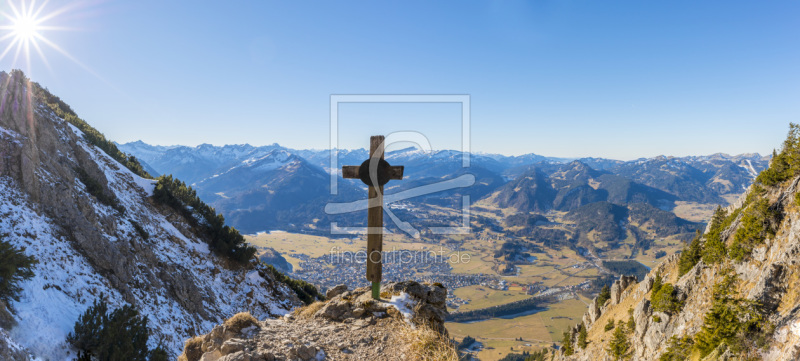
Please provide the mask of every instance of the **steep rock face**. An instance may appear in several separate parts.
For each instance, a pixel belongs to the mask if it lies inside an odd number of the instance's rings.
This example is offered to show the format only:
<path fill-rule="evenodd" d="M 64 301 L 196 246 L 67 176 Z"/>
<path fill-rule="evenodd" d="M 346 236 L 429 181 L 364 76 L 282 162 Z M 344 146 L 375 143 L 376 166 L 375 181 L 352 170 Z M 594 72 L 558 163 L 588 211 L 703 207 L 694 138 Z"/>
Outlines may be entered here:
<path fill-rule="evenodd" d="M 725 280 L 725 269 L 731 269 L 737 281 L 728 291 L 749 302 L 756 302 L 761 306 L 758 311 L 768 325 L 763 347 L 746 346 L 753 357 L 766 360 L 792 360 L 800 358 L 800 212 L 795 202 L 800 176 L 780 185 L 761 191 L 771 207 L 783 215 L 774 237 L 767 237 L 764 243 L 755 247 L 750 256 L 739 262 L 725 256 L 721 263 L 707 264 L 702 260 L 679 278 L 678 274 L 680 255 L 672 255 L 655 268 L 639 283 L 624 287 L 621 279 L 612 288 L 612 298 L 605 306 L 592 304 L 583 319 L 588 331 L 588 345 L 585 350 L 576 348 L 575 355 L 557 354 L 556 360 L 613 360 L 608 351 L 613 332 L 605 330 L 606 323 L 626 321 L 632 316 L 636 327 L 626 335 L 631 348 L 629 355 L 633 360 L 655 360 L 667 352 L 672 338 L 695 337 L 703 330 L 705 319 L 714 305 L 714 287 Z M 660 275 L 664 283 L 672 283 L 676 289 L 675 299 L 684 304 L 678 313 L 655 312 L 651 301 L 652 289 L 656 275 Z M 727 210 L 727 214 L 733 214 L 731 224 L 720 232 L 722 241 L 727 243 L 726 248 L 730 249 L 736 231 L 743 227 L 742 211 L 733 212 L 746 205 L 745 198 L 753 191 L 753 187 Z M 720 345 L 702 360 L 737 359 L 735 353 Z M 695 359 L 701 359 L 698 351 L 684 345 L 687 354 Z M 617 299 L 614 288 L 623 289 Z M 747 339 L 744 343 L 755 342 Z"/>
<path fill-rule="evenodd" d="M 370 288 L 362 288 L 338 294 L 326 302 L 319 302 L 279 319 L 268 319 L 262 322 L 245 314 L 241 314 L 216 327 L 208 334 L 187 341 L 180 361 L 217 360 L 323 360 L 327 359 L 380 360 L 419 359 L 412 344 L 421 339 L 427 339 L 450 351 L 436 353 L 436 359 L 453 360 L 454 351 L 447 340 L 447 332 L 443 325 L 447 312 L 444 304 L 446 288 L 436 285 L 426 285 L 413 282 L 401 282 L 384 285 L 381 290 L 382 300 L 372 300 Z M 426 348 L 436 348 L 428 342 Z M 433 333 L 426 335 L 418 334 L 424 332 Z"/>
<path fill-rule="evenodd" d="M 208 247 L 190 228 L 183 218 L 167 208 L 154 203 L 150 197 L 155 182 L 137 176 L 86 140 L 80 130 L 59 117 L 44 104 L 37 101 L 33 85 L 19 72 L 3 73 L 0 77 L 0 236 L 39 259 L 33 279 L 24 282 L 21 300 L 14 304 L 16 325 L 8 331 L 11 338 L 38 356 L 61 360 L 72 351 L 63 342 L 81 313 L 101 294 L 105 295 L 113 308 L 129 303 L 148 316 L 155 335 L 150 338 L 152 345 L 161 339 L 171 352 L 177 353 L 186 337 L 210 330 L 213 325 L 241 310 L 250 310 L 260 317 L 282 314 L 301 303 L 294 294 L 261 266 L 237 267 L 209 252 Z M 87 182 L 96 188 L 90 191 Z"/>

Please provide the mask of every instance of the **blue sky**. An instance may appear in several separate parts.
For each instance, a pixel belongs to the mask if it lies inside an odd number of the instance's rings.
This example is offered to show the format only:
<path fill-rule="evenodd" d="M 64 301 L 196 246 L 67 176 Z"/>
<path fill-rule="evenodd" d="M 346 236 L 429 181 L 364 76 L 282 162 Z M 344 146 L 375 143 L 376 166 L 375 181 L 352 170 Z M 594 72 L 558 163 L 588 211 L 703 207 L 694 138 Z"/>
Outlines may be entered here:
<path fill-rule="evenodd" d="M 72 29 L 40 31 L 74 59 L 42 45 L 50 70 L 34 52 L 30 66 L 8 55 L 0 60 L 2 69 L 19 68 L 68 102 L 81 116 L 116 142 L 140 140 L 155 144 L 280 144 L 295 148 L 327 148 L 329 144 L 329 103 L 331 94 L 470 94 L 472 150 L 509 154 L 533 153 L 555 156 L 594 156 L 627 159 L 663 154 L 679 156 L 716 153 L 769 152 L 783 140 L 789 123 L 800 121 L 800 3 L 785 1 L 530 1 L 274 2 L 266 1 L 79 1 L 44 23 Z M 366 146 L 368 135 L 416 129 L 430 136 L 433 148 L 460 148 L 460 107 L 449 105 L 348 104 L 339 110 L 341 145 L 349 148 Z M 51 1 L 42 13 L 59 9 L 68 2 Z"/>

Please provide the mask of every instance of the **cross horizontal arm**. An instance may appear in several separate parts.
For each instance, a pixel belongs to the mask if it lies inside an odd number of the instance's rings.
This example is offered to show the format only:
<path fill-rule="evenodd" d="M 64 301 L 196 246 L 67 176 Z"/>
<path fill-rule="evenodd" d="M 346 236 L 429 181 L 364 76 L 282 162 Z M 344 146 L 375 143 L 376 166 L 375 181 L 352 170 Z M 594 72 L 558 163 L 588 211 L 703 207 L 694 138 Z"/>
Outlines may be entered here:
<path fill-rule="evenodd" d="M 360 166 L 342 166 L 342 177 L 348 179 L 359 179 L 359 170 Z M 403 180 L 404 166 L 389 166 L 390 179 L 395 180 Z"/>
<path fill-rule="evenodd" d="M 356 179 L 359 178 L 359 170 L 360 166 L 343 166 L 342 169 L 342 177 L 347 179 L 348 178 L 352 178 Z"/>
<path fill-rule="evenodd" d="M 395 180 L 403 180 L 404 166 L 392 166 L 389 168 L 390 178 L 390 179 Z"/>

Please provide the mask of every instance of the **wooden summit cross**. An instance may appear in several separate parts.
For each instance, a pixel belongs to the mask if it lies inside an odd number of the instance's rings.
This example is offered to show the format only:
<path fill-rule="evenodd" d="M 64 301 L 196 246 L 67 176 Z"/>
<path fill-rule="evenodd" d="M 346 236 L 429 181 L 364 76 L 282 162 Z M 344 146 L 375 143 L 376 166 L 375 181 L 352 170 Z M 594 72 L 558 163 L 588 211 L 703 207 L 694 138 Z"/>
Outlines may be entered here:
<path fill-rule="evenodd" d="M 380 296 L 380 284 L 382 276 L 382 241 L 383 219 L 383 186 L 390 180 L 401 180 L 403 176 L 404 166 L 392 166 L 384 160 L 384 136 L 371 136 L 369 158 L 359 166 L 342 166 L 342 178 L 357 178 L 369 186 L 368 199 L 367 255 L 367 266 L 366 279 L 372 282 L 372 297 L 377 300 Z"/>

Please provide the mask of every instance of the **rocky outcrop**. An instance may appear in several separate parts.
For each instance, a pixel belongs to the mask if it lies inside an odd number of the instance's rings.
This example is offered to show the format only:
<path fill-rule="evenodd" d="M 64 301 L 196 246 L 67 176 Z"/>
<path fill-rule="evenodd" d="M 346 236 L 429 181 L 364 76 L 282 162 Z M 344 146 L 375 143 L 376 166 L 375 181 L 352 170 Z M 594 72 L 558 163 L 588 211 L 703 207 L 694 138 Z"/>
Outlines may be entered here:
<path fill-rule="evenodd" d="M 628 330 L 629 358 L 633 360 L 656 360 L 669 349 L 671 339 L 685 337 L 694 338 L 703 328 L 705 319 L 714 304 L 713 289 L 732 271 L 737 281 L 729 290 L 737 298 L 756 303 L 764 328 L 764 340 L 740 339 L 741 346 L 755 359 L 772 360 L 800 360 L 800 211 L 797 206 L 799 176 L 778 186 L 768 187 L 758 195 L 767 200 L 770 208 L 780 213 L 775 218 L 779 223 L 776 233 L 754 248 L 751 255 L 738 262 L 729 258 L 715 264 L 707 264 L 701 260 L 685 274 L 678 276 L 679 255 L 670 256 L 637 284 L 629 279 L 620 279 L 611 287 L 611 299 L 604 305 L 590 304 L 582 322 L 588 326 L 588 346 L 570 356 L 558 352 L 556 360 L 612 360 L 608 350 L 612 331 L 606 331 L 604 326 L 610 322 L 626 321 L 632 316 L 636 328 Z M 653 284 L 657 274 L 661 276 L 664 283 L 671 283 L 675 289 L 674 298 L 683 305 L 677 313 L 656 312 L 651 302 Z M 721 231 L 721 238 L 730 248 L 738 228 L 745 227 L 741 211 L 731 221 L 729 226 Z M 703 360 L 738 359 L 740 351 L 721 345 L 711 351 Z M 701 359 L 698 349 L 683 345 L 676 349 L 685 353 L 682 357 Z M 746 203 L 743 198 L 751 193 L 752 189 L 728 209 L 729 214 Z M 756 347 L 756 342 L 762 342 L 764 346 Z M 577 333 L 577 329 L 571 329 L 573 336 Z"/>
<path fill-rule="evenodd" d="M 410 346 L 415 340 L 414 333 L 432 330 L 437 333 L 444 347 L 450 347 L 443 324 L 447 313 L 444 303 L 446 290 L 443 286 L 421 284 L 414 282 L 389 283 L 381 287 L 381 300 L 372 300 L 371 289 L 366 287 L 344 292 L 327 301 L 315 303 L 282 318 L 259 321 L 247 314 L 240 314 L 216 327 L 208 334 L 188 340 L 179 361 L 205 361 L 222 360 L 226 361 L 285 360 L 323 360 L 327 359 L 380 360 L 414 359 Z"/>
<path fill-rule="evenodd" d="M 588 311 L 584 315 L 582 319 L 583 324 L 590 326 L 599 318 L 600 314 L 600 309 L 597 304 L 597 298 L 595 297 L 591 302 L 588 307 Z"/>
<path fill-rule="evenodd" d="M 602 305 L 597 305 L 597 297 L 595 297 L 589 305 L 587 311 L 582 318 L 582 323 L 588 327 L 595 323 L 601 315 L 606 307 L 618 304 L 628 287 L 636 283 L 636 277 L 632 276 L 623 276 L 619 279 L 614 281 L 610 290 L 611 298 Z"/>
<path fill-rule="evenodd" d="M 628 287 L 636 282 L 636 277 L 632 276 L 622 276 L 621 278 L 615 281 L 610 289 L 611 301 L 611 305 L 615 305 L 619 303 L 621 299 L 623 293 Z"/>
<path fill-rule="evenodd" d="M 242 310 L 249 310 L 259 317 L 281 315 L 302 304 L 290 289 L 275 279 L 270 271 L 261 265 L 237 266 L 209 251 L 205 234 L 191 227 L 184 217 L 152 200 L 151 194 L 156 181 L 140 178 L 89 141 L 94 134 L 86 134 L 58 115 L 42 101 L 42 91 L 17 71 L 9 74 L 0 71 L 0 235 L 40 261 L 34 268 L 35 277 L 21 284 L 23 291 L 20 301 L 13 304 L 17 326 L 7 329 L 11 338 L 44 359 L 65 359 L 71 351 L 64 339 L 80 315 L 100 294 L 105 294 L 112 309 L 129 303 L 148 317 L 154 340 L 161 340 L 174 356 L 179 353 L 185 339 L 190 335 L 210 331 L 213 325 Z"/>
<path fill-rule="evenodd" d="M 343 292 L 333 297 L 322 305 L 320 310 L 309 316 L 317 318 L 324 318 L 334 321 L 342 321 L 346 319 L 367 317 L 371 315 L 378 315 L 387 314 L 394 317 L 406 317 L 411 324 L 419 326 L 425 325 L 445 334 L 444 322 L 448 314 L 446 308 L 445 302 L 447 291 L 443 286 L 422 284 L 412 281 L 385 284 L 381 288 L 381 300 L 373 300 L 370 289 L 365 287 Z"/>

